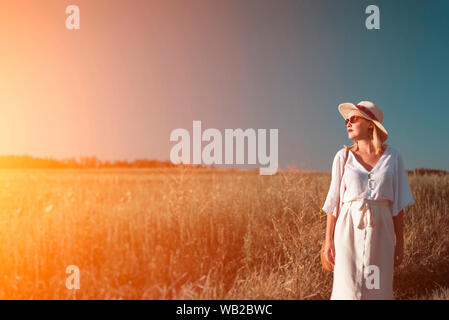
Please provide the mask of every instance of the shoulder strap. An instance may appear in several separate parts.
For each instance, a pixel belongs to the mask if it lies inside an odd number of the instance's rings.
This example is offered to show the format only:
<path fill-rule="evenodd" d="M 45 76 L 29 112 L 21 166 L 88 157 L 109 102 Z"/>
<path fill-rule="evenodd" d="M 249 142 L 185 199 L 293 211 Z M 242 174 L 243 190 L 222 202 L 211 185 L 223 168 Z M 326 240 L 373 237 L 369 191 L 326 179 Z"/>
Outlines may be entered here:
<path fill-rule="evenodd" d="M 345 164 L 346 164 L 349 152 L 349 147 L 345 146 L 346 150 L 344 163 L 343 164 L 343 168 L 342 173 L 338 190 L 339 190 L 339 195 L 337 205 L 336 213 L 336 217 L 337 219 L 339 214 L 340 200 L 340 191 L 341 181 L 343 177 L 345 169 Z"/>

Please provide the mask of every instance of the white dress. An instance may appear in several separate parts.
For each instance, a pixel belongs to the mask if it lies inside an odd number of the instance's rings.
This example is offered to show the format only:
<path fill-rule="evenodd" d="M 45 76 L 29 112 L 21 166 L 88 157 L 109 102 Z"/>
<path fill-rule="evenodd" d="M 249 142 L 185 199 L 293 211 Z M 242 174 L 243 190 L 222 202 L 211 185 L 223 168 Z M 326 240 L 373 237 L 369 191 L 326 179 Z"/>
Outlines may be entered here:
<path fill-rule="evenodd" d="M 383 154 L 371 171 L 366 170 L 357 160 L 353 153 L 349 151 L 344 174 L 339 191 L 338 187 L 342 172 L 346 148 L 339 149 L 334 158 L 332 168 L 332 180 L 326 200 L 322 209 L 327 212 L 332 212 L 335 217 L 337 205 L 341 206 L 334 233 L 335 261 L 333 286 L 331 299 L 393 299 L 394 247 L 395 243 L 394 226 L 392 217 L 396 215 L 407 206 L 414 203 L 402 158 L 398 151 L 388 145 Z M 340 192 L 340 203 L 336 202 Z"/>

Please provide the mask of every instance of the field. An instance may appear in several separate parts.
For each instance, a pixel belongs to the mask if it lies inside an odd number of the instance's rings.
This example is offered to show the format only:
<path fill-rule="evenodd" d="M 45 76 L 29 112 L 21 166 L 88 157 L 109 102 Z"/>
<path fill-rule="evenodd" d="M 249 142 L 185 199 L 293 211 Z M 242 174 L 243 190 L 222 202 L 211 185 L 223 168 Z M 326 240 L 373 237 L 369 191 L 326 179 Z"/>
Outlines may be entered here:
<path fill-rule="evenodd" d="M 319 251 L 324 235 L 326 216 L 320 209 L 327 193 L 331 174 L 293 170 L 283 171 L 273 176 L 261 176 L 253 172 L 226 171 L 205 169 L 41 169 L 2 169 L 0 175 L 0 299 L 329 299 L 333 274 L 321 270 Z M 409 208 L 405 217 L 405 255 L 403 263 L 395 273 L 395 294 L 397 299 L 449 299 L 449 176 L 419 176 L 410 175 L 409 179 L 416 204 Z M 80 290 L 69 290 L 66 286 L 66 267 L 76 265 L 80 271 Z"/>

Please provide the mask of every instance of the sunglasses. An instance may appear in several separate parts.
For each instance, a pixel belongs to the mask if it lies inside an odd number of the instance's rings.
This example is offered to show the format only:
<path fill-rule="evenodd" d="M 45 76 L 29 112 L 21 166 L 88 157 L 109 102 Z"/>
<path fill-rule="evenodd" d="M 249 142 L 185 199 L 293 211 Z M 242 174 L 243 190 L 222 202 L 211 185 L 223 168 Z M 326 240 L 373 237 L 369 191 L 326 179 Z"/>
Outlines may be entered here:
<path fill-rule="evenodd" d="M 345 125 L 346 127 L 349 121 L 352 125 L 353 124 L 357 122 L 364 117 L 356 116 L 355 115 L 350 117 L 346 119 L 345 120 Z"/>

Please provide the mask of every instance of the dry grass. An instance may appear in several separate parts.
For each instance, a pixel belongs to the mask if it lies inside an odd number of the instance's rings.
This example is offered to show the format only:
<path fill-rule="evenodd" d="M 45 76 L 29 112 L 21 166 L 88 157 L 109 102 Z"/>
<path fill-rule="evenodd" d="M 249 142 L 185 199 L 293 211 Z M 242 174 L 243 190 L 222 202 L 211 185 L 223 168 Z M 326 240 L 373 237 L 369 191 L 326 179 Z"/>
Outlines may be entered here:
<path fill-rule="evenodd" d="M 21 170 L 0 170 L 0 298 L 7 299 L 275 299 L 327 299 L 330 295 L 332 275 L 320 269 L 319 248 L 324 235 L 325 213 L 320 211 L 330 183 L 330 174 L 300 172 L 292 170 L 272 176 L 260 176 L 253 173 L 182 169 L 138 170 L 103 169 L 99 170 Z M 403 265 L 397 270 L 395 278 L 395 293 L 398 299 L 447 299 L 449 283 L 449 212 L 449 177 L 425 176 L 410 176 L 410 182 L 416 203 L 405 215 L 406 254 Z M 65 287 L 67 265 L 79 265 L 81 278 L 81 289 L 73 292 Z"/>

